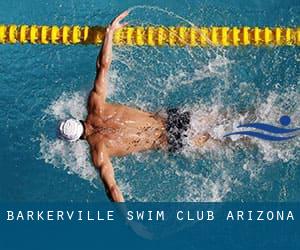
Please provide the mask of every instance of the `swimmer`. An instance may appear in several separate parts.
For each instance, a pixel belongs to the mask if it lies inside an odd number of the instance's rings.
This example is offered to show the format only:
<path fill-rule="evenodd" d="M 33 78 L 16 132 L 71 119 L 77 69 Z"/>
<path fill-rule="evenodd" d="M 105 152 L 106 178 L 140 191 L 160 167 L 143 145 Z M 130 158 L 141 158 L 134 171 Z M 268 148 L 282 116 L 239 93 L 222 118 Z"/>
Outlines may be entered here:
<path fill-rule="evenodd" d="M 107 78 L 112 60 L 112 48 L 114 32 L 119 29 L 124 27 L 129 23 L 120 23 L 130 12 L 125 11 L 113 20 L 107 28 L 103 45 L 96 61 L 96 75 L 93 88 L 90 93 L 88 100 L 88 115 L 84 121 L 71 118 L 60 122 L 58 130 L 59 132 L 59 137 L 67 141 L 74 142 L 80 139 L 87 141 L 89 145 L 93 163 L 96 169 L 99 171 L 100 177 L 105 187 L 108 197 L 115 202 L 124 202 L 123 196 L 116 182 L 114 175 L 114 171 L 110 158 L 124 156 L 132 153 L 150 150 L 167 150 L 171 152 L 176 152 L 182 150 L 184 135 L 189 128 L 191 116 L 189 112 L 182 112 L 178 109 L 168 109 L 166 118 L 156 114 L 114 103 L 110 103 L 106 101 L 107 93 Z M 210 138 L 209 133 L 205 133 L 195 136 L 194 141 L 195 146 L 202 147 Z"/>

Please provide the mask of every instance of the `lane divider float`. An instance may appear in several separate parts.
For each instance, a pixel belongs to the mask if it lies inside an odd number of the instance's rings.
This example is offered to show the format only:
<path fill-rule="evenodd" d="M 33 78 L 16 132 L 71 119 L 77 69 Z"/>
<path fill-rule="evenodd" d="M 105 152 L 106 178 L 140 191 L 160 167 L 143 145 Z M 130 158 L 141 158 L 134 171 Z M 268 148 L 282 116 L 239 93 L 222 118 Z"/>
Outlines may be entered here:
<path fill-rule="evenodd" d="M 245 46 L 249 45 L 256 46 L 300 46 L 300 27 L 206 27 L 186 27 L 182 26 L 176 27 L 170 26 L 166 27 L 162 26 L 150 26 L 146 27 L 138 26 L 133 27 L 126 27 L 115 32 L 114 37 L 114 44 L 118 45 L 139 46 L 188 46 L 192 47 L 219 46 Z M 90 44 L 102 44 L 104 37 L 106 28 L 98 26 L 58 26 L 16 25 L 0 25 L 0 44 L 14 44 L 18 43 L 23 44 L 61 44 L 65 45 Z"/>

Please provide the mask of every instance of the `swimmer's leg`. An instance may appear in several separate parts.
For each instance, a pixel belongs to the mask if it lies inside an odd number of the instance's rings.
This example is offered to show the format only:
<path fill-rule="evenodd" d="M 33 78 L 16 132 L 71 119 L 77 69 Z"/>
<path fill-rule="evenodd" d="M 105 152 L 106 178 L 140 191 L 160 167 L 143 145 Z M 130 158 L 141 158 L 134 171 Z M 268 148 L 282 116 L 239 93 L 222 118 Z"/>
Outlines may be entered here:
<path fill-rule="evenodd" d="M 198 135 L 192 140 L 194 145 L 194 146 L 199 147 L 203 147 L 205 144 L 211 137 L 209 133 L 206 133 Z"/>
<path fill-rule="evenodd" d="M 207 132 L 203 131 L 202 133 L 197 134 L 193 136 L 192 141 L 193 145 L 196 147 L 202 147 L 210 140 L 216 140 L 209 134 L 208 130 Z M 198 126 L 201 127 L 206 127 L 208 123 L 209 124 L 215 124 L 216 122 L 216 118 L 213 116 L 206 116 L 198 119 L 196 118 L 198 122 Z"/>
<path fill-rule="evenodd" d="M 232 140 L 228 138 L 229 139 L 222 140 L 211 137 L 212 136 L 208 133 L 203 133 L 205 134 L 197 135 L 192 141 L 195 147 L 200 148 L 204 146 L 205 146 L 206 143 L 209 142 L 213 143 L 214 145 L 225 146 L 238 147 L 245 146 L 249 148 L 253 146 L 254 144 L 252 140 L 251 142 L 251 139 L 247 137 L 243 137 L 236 141 L 232 141 Z"/>
<path fill-rule="evenodd" d="M 215 144 L 222 145 L 222 146 L 237 145 L 241 143 L 244 145 L 249 146 L 253 144 L 253 141 L 248 137 L 242 137 L 238 140 L 237 141 L 233 141 L 229 138 L 224 139 L 226 140 L 215 138 L 209 133 L 209 130 L 205 131 L 207 132 L 204 131 L 200 134 L 195 135 L 192 141 L 195 147 L 203 147 L 207 142 L 211 142 Z M 211 128 L 212 128 L 219 123 L 221 122 L 217 120 L 220 118 L 220 114 L 224 121 L 225 120 L 230 119 L 228 114 L 227 111 L 220 113 L 213 114 L 211 113 L 210 115 L 197 118 L 196 119 L 199 127 L 207 127 L 208 124 Z M 253 108 L 250 109 L 241 111 L 240 110 L 239 114 L 246 117 L 247 122 L 252 122 L 256 120 L 257 119 L 256 110 Z"/>

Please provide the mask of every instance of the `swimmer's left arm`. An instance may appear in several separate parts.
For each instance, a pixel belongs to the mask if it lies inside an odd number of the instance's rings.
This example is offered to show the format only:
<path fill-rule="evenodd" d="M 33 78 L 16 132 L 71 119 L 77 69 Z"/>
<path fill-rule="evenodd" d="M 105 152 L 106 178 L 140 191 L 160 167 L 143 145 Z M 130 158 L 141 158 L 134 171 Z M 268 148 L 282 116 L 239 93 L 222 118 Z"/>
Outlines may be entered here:
<path fill-rule="evenodd" d="M 103 143 L 99 145 L 97 145 L 94 149 L 92 153 L 92 156 L 93 162 L 95 166 L 99 171 L 100 177 L 105 187 L 107 194 L 111 201 L 116 202 L 124 202 L 124 199 L 122 194 L 116 182 L 114 174 L 114 170 L 109 156 L 106 148 L 104 144 Z"/>
<path fill-rule="evenodd" d="M 109 26 L 107 28 L 103 45 L 97 58 L 96 65 L 96 76 L 94 86 L 94 91 L 105 99 L 106 98 L 107 90 L 107 77 L 108 73 L 112 60 L 112 48 L 114 32 L 119 29 L 124 27 L 128 24 L 126 23 L 119 23 L 130 13 L 127 11 L 125 11 L 113 20 Z"/>

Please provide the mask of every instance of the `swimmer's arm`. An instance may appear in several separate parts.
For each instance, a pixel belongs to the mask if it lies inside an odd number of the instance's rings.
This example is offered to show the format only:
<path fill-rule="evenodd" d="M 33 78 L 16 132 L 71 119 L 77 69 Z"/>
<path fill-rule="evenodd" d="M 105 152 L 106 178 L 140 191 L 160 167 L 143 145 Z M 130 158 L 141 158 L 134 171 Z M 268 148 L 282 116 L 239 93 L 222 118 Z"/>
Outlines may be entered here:
<path fill-rule="evenodd" d="M 105 99 L 107 94 L 107 77 L 112 60 L 112 50 L 113 38 L 114 32 L 118 29 L 125 27 L 128 23 L 119 23 L 128 15 L 129 11 L 125 11 L 113 20 L 111 24 L 107 27 L 104 41 L 96 62 L 96 76 L 94 86 L 94 91 Z"/>
<path fill-rule="evenodd" d="M 103 144 L 99 147 L 95 149 L 92 154 L 93 161 L 95 166 L 98 170 L 100 175 L 100 177 L 105 187 L 106 191 L 107 194 L 110 200 L 114 202 L 124 202 L 124 199 L 122 194 L 116 182 L 114 175 L 114 171 L 108 154 L 105 146 Z"/>

